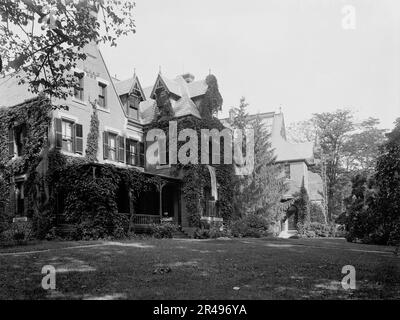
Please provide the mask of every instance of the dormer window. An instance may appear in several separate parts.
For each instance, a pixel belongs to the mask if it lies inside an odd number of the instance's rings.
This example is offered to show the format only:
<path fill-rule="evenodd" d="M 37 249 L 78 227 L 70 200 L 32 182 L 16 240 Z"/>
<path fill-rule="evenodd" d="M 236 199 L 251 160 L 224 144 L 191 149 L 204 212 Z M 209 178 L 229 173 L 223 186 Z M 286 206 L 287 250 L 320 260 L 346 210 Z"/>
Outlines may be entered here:
<path fill-rule="evenodd" d="M 136 95 L 131 95 L 128 99 L 128 115 L 129 117 L 137 120 L 139 117 L 139 106 L 140 102 L 139 97 L 135 96 Z"/>
<path fill-rule="evenodd" d="M 134 86 L 131 90 L 130 93 L 121 97 L 123 103 L 126 108 L 126 110 L 128 117 L 137 120 L 139 119 L 139 109 L 140 103 L 144 100 L 142 92 L 137 82 L 136 82 Z"/>

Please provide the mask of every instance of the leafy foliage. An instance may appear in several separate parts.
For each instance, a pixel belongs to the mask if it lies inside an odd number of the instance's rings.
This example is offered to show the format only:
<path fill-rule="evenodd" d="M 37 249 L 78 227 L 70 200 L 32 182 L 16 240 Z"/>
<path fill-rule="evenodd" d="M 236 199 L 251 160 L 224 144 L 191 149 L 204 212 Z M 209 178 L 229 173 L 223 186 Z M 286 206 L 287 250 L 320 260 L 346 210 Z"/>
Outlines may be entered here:
<path fill-rule="evenodd" d="M 223 99 L 219 91 L 218 87 L 217 78 L 211 74 L 206 77 L 206 83 L 208 87 L 199 108 L 201 117 L 204 119 L 211 119 L 218 111 L 222 110 Z"/>
<path fill-rule="evenodd" d="M 325 217 L 322 206 L 320 204 L 311 201 L 310 204 L 310 221 L 312 222 L 325 223 Z"/>
<path fill-rule="evenodd" d="M 0 194 L 0 202 L 5 210 L 1 213 L 0 222 L 1 225 L 0 230 L 8 228 L 11 220 L 12 209 L 9 207 L 11 178 L 16 175 L 26 173 L 28 178 L 24 195 L 28 198 L 30 210 L 34 212 L 39 212 L 43 209 L 43 205 L 48 201 L 47 197 L 38 197 L 38 191 L 41 190 L 46 194 L 46 190 L 43 185 L 44 181 L 43 173 L 40 169 L 39 163 L 43 163 L 44 150 L 48 147 L 47 134 L 51 119 L 51 113 L 52 107 L 49 100 L 41 95 L 38 98 L 28 101 L 23 104 L 8 108 L 0 109 L 0 117 L 2 120 L 0 123 L 0 188 L 2 192 Z M 20 127 L 21 126 L 26 127 L 26 134 L 24 138 L 24 145 L 23 152 L 18 158 L 13 158 L 9 155 L 8 142 L 8 132 L 10 128 Z"/>
<path fill-rule="evenodd" d="M 182 180 L 182 187 L 181 185 L 182 196 L 185 202 L 186 210 L 188 214 L 189 226 L 199 227 L 201 214 L 205 209 L 202 204 L 204 197 L 204 187 L 210 186 L 210 175 L 206 165 L 200 164 L 194 164 L 190 163 L 184 165 L 179 163 L 173 166 L 173 171 L 176 176 L 181 176 Z M 233 179 L 235 179 L 234 172 L 232 164 L 224 164 L 222 160 L 220 164 L 211 165 L 216 168 L 216 176 L 219 187 L 219 198 L 217 202 L 218 210 L 221 216 L 226 220 L 231 219 L 232 209 L 232 203 L 233 191 L 231 187 Z M 217 118 L 204 118 L 200 119 L 190 116 L 180 118 L 176 119 L 178 132 L 184 129 L 190 128 L 197 132 L 198 141 L 201 141 L 201 129 L 216 129 L 221 130 L 225 128 Z M 163 130 L 168 137 L 168 132 L 169 120 L 161 120 L 151 124 L 145 128 L 145 132 L 153 128 L 157 128 Z M 178 141 L 178 150 L 186 142 Z M 221 154 L 221 159 L 223 159 L 223 154 L 224 150 L 223 143 L 220 150 Z M 197 159 L 201 159 L 201 148 L 199 147 Z"/>
<path fill-rule="evenodd" d="M 0 55 L 3 60 L 5 72 L 17 72 L 20 84 L 28 82 L 30 91 L 34 93 L 43 92 L 57 98 L 66 98 L 77 84 L 72 71 L 76 66 L 78 60 L 85 60 L 87 56 L 83 49 L 90 42 L 110 44 L 115 47 L 118 37 L 136 32 L 133 18 L 134 2 L 130 1 L 106 0 L 84 0 L 76 1 L 68 0 L 64 1 L 54 0 L 25 0 L 19 1 L 5 0 L 0 2 L 0 31 L 2 35 L 0 39 Z M 99 34 L 104 28 L 105 34 Z"/>
<path fill-rule="evenodd" d="M 335 187 L 337 186 L 341 170 L 340 163 L 344 148 L 346 139 L 349 134 L 354 128 L 352 111 L 346 110 L 336 110 L 335 112 L 329 113 L 326 112 L 313 115 L 313 121 L 317 129 L 319 144 L 322 151 L 325 156 L 326 166 L 326 173 L 328 180 L 327 184 L 328 200 L 328 220 L 332 221 L 333 217 L 338 214 L 335 209 L 336 201 Z"/>
<path fill-rule="evenodd" d="M 310 223 L 310 202 L 307 190 L 305 187 L 304 182 L 304 178 L 303 176 L 302 184 L 298 195 L 294 195 L 298 198 L 297 199 L 294 204 L 297 207 L 298 211 L 297 210 L 298 218 L 297 216 L 298 225 L 306 225 Z"/>
<path fill-rule="evenodd" d="M 241 218 L 234 221 L 230 224 L 229 228 L 231 232 L 234 237 L 256 237 L 256 238 L 268 235 L 270 234 L 270 223 L 261 215 L 253 214 L 249 214 Z"/>
<path fill-rule="evenodd" d="M 87 137 L 87 147 L 85 151 L 85 154 L 88 161 L 93 162 L 98 162 L 97 156 L 98 150 L 99 128 L 99 120 L 97 111 L 96 102 L 94 102 L 93 104 L 92 102 L 93 112 L 91 117 L 90 126 L 90 130 Z"/>
<path fill-rule="evenodd" d="M 169 223 L 164 223 L 160 224 L 154 224 L 150 225 L 150 233 L 153 237 L 158 238 L 172 238 L 174 234 L 177 230 L 177 226 L 175 224 Z"/>
<path fill-rule="evenodd" d="M 11 225 L 9 229 L 0 234 L 0 242 L 7 245 L 11 245 L 16 244 L 18 245 L 25 244 L 31 239 L 32 239 L 33 234 L 32 227 L 30 222 L 16 222 Z"/>
<path fill-rule="evenodd" d="M 234 188 L 235 192 L 234 208 L 235 212 L 235 216 L 243 216 L 247 214 L 259 214 L 264 216 L 270 223 L 275 224 L 279 223 L 282 218 L 282 211 L 279 209 L 281 204 L 280 201 L 286 189 L 284 179 L 281 175 L 282 169 L 280 166 L 275 164 L 275 158 L 271 143 L 270 135 L 258 115 L 254 121 L 249 121 L 246 109 L 248 105 L 242 97 L 239 107 L 234 109 L 235 115 L 233 119 L 232 126 L 236 129 L 242 129 L 252 128 L 254 131 L 254 171 L 249 175 L 237 177 Z"/>
<path fill-rule="evenodd" d="M 379 154 L 379 147 L 384 142 L 385 138 L 384 134 L 385 130 L 376 128 L 380 121 L 374 118 L 370 118 L 357 125 L 357 131 L 349 136 L 344 145 L 343 150 L 343 159 L 342 157 L 343 166 L 347 172 L 360 172 L 373 173 L 376 165 L 376 161 Z"/>
<path fill-rule="evenodd" d="M 305 238 L 327 237 L 333 237 L 337 236 L 336 228 L 334 224 L 329 224 L 316 222 L 312 222 L 300 226 L 299 230 L 298 231 L 299 236 Z"/>
<path fill-rule="evenodd" d="M 70 164 L 58 169 L 54 173 L 53 181 L 55 181 L 55 192 L 59 195 L 65 195 L 63 216 L 64 215 L 66 222 L 77 226 L 76 232 L 73 238 L 80 239 L 95 239 L 109 237 L 121 238 L 127 235 L 129 230 L 129 213 L 119 213 L 117 203 L 117 193 L 121 187 L 127 189 L 135 201 L 141 192 L 147 190 L 155 182 L 152 178 L 148 178 L 142 173 L 135 169 L 124 169 L 118 168 L 112 165 L 104 165 L 89 163 L 85 164 Z"/>

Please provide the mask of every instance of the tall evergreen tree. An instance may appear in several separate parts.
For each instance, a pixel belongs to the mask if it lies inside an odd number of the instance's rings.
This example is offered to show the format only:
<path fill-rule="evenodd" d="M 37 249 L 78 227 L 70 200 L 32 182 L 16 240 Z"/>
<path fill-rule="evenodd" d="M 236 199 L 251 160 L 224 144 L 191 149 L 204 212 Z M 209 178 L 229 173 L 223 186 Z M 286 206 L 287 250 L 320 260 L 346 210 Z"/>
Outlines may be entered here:
<path fill-rule="evenodd" d="M 279 222 L 280 220 L 278 207 L 283 194 L 286 190 L 281 172 L 282 168 L 275 164 L 275 159 L 274 152 L 271 145 L 271 136 L 263 123 L 261 118 L 257 116 L 255 120 L 250 122 L 247 111 L 247 104 L 245 98 L 241 98 L 239 107 L 234 108 L 235 116 L 231 124 L 234 129 L 244 129 L 249 128 L 254 130 L 254 171 L 249 175 L 238 177 L 235 186 L 235 197 L 234 206 L 237 216 L 243 216 L 247 214 L 258 214 L 262 215 L 271 222 Z"/>
<path fill-rule="evenodd" d="M 277 222 L 282 218 L 278 216 L 278 208 L 282 197 L 286 189 L 284 183 L 284 179 L 282 176 L 282 167 L 274 163 L 276 158 L 271 143 L 271 135 L 265 127 L 259 115 L 252 123 L 254 131 L 255 142 L 254 143 L 255 148 L 254 171 L 249 177 L 249 182 L 244 191 L 248 198 L 248 206 L 251 212 L 262 215 L 267 218 L 270 222 Z"/>

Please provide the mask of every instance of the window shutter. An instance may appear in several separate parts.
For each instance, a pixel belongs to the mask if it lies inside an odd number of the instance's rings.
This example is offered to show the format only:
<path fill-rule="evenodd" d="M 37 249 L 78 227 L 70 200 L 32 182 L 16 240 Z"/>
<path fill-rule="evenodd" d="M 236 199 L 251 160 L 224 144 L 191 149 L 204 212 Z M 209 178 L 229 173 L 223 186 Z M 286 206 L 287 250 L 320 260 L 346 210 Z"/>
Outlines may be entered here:
<path fill-rule="evenodd" d="M 130 140 L 128 139 L 126 139 L 126 149 L 125 147 L 126 160 L 125 158 L 126 163 L 130 165 L 132 162 L 131 163 L 130 148 Z"/>
<path fill-rule="evenodd" d="M 124 163 L 125 161 L 125 138 L 122 136 L 118 136 L 118 161 Z"/>
<path fill-rule="evenodd" d="M 83 128 L 81 124 L 75 124 L 75 152 L 78 153 L 83 154 Z"/>
<path fill-rule="evenodd" d="M 62 147 L 62 123 L 61 119 L 57 119 L 57 117 L 54 121 L 55 131 L 55 146 L 57 149 L 61 149 Z"/>
<path fill-rule="evenodd" d="M 144 167 L 145 165 L 145 146 L 143 142 L 139 142 L 138 145 L 138 152 L 137 152 L 139 155 L 138 165 Z"/>
<path fill-rule="evenodd" d="M 109 154 L 108 137 L 108 132 L 103 132 L 103 157 L 104 159 L 108 159 Z"/>
<path fill-rule="evenodd" d="M 8 140 L 9 156 L 13 157 L 15 155 L 14 144 L 14 130 L 13 128 L 9 128 L 8 135 Z"/>

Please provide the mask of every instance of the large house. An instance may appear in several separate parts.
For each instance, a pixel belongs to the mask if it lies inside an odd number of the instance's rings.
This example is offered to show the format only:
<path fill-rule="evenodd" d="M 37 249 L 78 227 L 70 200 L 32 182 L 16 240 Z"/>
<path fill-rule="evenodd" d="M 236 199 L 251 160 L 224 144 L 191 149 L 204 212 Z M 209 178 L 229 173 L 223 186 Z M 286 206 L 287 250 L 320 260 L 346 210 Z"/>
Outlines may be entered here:
<path fill-rule="evenodd" d="M 153 85 L 143 88 L 136 73 L 132 78 L 122 81 L 112 77 L 97 46 L 91 43 L 84 49 L 88 59 L 80 62 L 74 72 L 80 87 L 75 89 L 74 96 L 64 101 L 53 101 L 53 104 L 66 104 L 67 108 L 53 110 L 51 115 L 52 119 L 48 132 L 49 144 L 44 153 L 54 148 L 70 157 L 83 158 L 87 145 L 87 138 L 94 106 L 97 111 L 100 126 L 99 149 L 97 156 L 99 163 L 110 164 L 123 168 L 135 168 L 146 174 L 163 177 L 164 183 L 155 190 L 144 194 L 140 200 L 133 224 L 142 225 L 159 222 L 161 218 L 169 218 L 183 227 L 189 227 L 187 212 L 181 193 L 181 181 L 179 176 L 171 175 L 170 166 L 161 163 L 150 165 L 145 153 L 144 128 L 158 119 L 166 113 L 172 114 L 174 118 L 190 117 L 201 118 L 199 108 L 207 89 L 206 80 L 196 80 L 192 74 L 180 75 L 173 79 L 166 78 L 161 73 L 157 75 Z M 260 113 L 263 120 L 272 132 L 272 143 L 276 151 L 277 161 L 285 164 L 285 173 L 290 183 L 290 189 L 285 198 L 290 199 L 299 190 L 302 180 L 311 192 L 311 199 L 317 201 L 321 182 L 319 176 L 311 173 L 308 168 L 313 162 L 312 144 L 293 145 L 286 141 L 283 113 Z M 27 103 L 37 98 L 28 91 L 26 86 L 17 84 L 18 80 L 14 75 L 0 79 L 0 106 L 8 108 Z M 17 216 L 27 216 L 29 210 L 24 191 L 27 175 L 23 173 L 12 178 L 12 186 L 10 192 L 10 210 Z M 23 151 L 21 147 L 23 131 L 11 127 L 8 136 L 8 142 L 11 161 L 17 160 Z M 202 219 L 220 221 L 211 205 L 205 205 Z M 214 184 L 210 185 L 206 201 L 213 202 L 218 197 L 215 180 L 211 178 Z M 123 199 L 119 205 L 121 210 L 129 210 L 129 204 Z M 292 227 L 288 219 L 281 224 L 284 231 Z M 211 177 L 214 172 L 210 169 Z"/>

